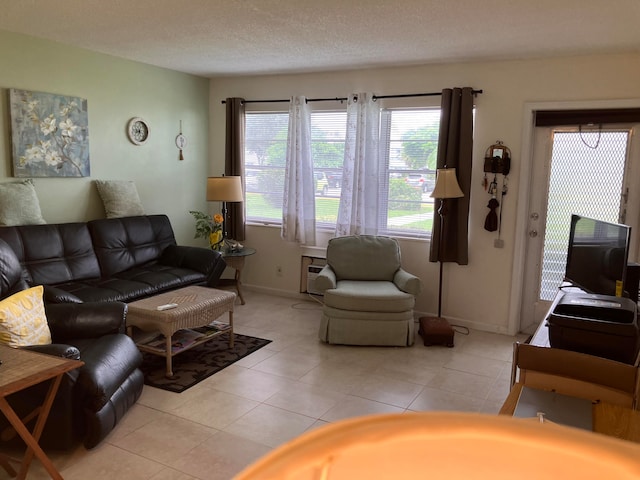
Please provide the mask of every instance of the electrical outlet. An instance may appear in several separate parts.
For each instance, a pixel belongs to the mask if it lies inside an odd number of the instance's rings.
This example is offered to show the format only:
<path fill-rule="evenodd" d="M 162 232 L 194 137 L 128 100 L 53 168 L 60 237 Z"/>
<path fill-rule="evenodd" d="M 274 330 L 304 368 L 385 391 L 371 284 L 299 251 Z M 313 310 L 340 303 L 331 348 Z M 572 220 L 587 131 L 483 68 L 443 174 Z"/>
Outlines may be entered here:
<path fill-rule="evenodd" d="M 499 239 L 494 239 L 494 248 L 503 248 L 504 246 L 504 240 L 497 238 Z"/>
<path fill-rule="evenodd" d="M 277 267 L 276 265 L 276 275 L 278 276 L 282 276 L 283 272 L 282 271 L 282 267 L 278 265 Z"/>

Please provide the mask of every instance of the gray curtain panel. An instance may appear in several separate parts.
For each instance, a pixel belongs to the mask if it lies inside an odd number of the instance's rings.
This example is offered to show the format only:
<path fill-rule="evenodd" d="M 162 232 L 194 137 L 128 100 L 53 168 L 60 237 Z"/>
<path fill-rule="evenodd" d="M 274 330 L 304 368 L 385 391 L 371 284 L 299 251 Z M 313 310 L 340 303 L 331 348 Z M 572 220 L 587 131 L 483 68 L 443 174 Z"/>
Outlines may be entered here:
<path fill-rule="evenodd" d="M 235 97 L 233 98 L 226 98 L 226 129 L 225 152 L 225 175 L 230 176 L 242 176 L 243 192 L 245 191 L 243 174 L 244 170 L 244 146 L 245 114 L 244 99 Z M 229 238 L 240 241 L 245 240 L 245 202 L 234 203 L 227 203 L 228 215 L 226 226 Z"/>
<path fill-rule="evenodd" d="M 443 236 L 442 246 L 440 244 L 440 217 L 437 211 L 440 205 L 441 200 L 436 199 L 434 205 L 434 217 L 430 250 L 430 262 L 455 262 L 461 265 L 468 265 L 468 222 L 471 186 L 473 131 L 473 95 L 471 87 L 444 89 L 442 93 L 441 118 L 438 149 L 437 168 L 456 168 L 458 182 L 465 197 L 460 198 L 446 199 L 448 212 L 444 219 Z"/>

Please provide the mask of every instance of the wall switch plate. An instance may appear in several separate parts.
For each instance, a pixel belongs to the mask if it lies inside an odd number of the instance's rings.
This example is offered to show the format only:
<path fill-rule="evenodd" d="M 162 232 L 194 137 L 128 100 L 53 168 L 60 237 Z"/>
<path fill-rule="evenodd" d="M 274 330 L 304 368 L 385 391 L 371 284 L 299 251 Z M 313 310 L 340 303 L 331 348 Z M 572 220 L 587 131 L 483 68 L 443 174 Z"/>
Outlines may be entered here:
<path fill-rule="evenodd" d="M 504 240 L 498 238 L 494 240 L 494 248 L 503 248 L 504 246 Z"/>

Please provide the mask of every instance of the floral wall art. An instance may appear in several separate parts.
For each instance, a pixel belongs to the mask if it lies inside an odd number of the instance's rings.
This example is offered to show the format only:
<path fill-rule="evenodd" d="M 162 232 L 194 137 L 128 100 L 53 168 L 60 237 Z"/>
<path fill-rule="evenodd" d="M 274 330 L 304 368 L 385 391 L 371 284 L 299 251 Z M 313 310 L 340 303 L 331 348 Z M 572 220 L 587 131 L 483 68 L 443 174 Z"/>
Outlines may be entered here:
<path fill-rule="evenodd" d="M 90 174 L 87 100 L 76 97 L 14 89 L 9 89 L 9 95 L 12 135 L 13 173 L 14 177 L 84 177 Z"/>

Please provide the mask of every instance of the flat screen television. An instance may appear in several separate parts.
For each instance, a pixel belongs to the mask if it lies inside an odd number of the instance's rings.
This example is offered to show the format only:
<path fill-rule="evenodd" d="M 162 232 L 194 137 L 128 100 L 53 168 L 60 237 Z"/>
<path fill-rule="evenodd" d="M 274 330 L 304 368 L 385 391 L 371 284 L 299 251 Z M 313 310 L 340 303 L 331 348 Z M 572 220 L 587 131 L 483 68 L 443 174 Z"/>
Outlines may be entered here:
<path fill-rule="evenodd" d="M 611 223 L 574 214 L 571 218 L 571 223 L 565 276 L 564 280 L 588 293 L 615 296 L 624 296 L 624 285 L 628 256 L 631 227 L 626 225 Z"/>

